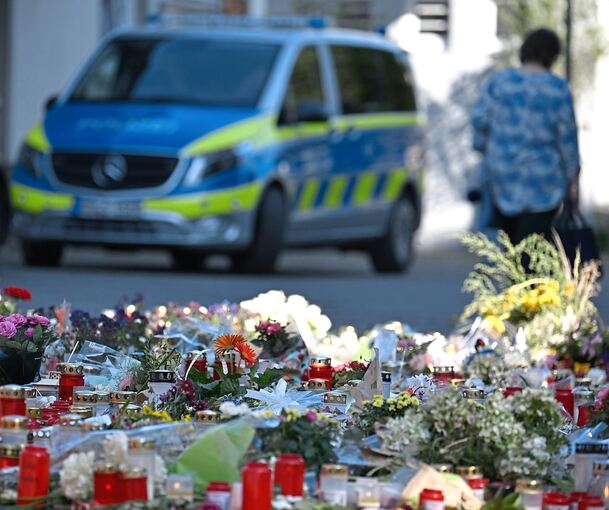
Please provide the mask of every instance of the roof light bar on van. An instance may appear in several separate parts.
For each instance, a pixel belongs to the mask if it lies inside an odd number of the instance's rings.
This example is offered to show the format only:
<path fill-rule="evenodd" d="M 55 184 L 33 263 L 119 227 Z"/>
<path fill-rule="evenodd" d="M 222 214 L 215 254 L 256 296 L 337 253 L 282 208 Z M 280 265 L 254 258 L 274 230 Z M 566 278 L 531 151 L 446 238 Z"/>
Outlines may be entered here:
<path fill-rule="evenodd" d="M 330 20 L 324 17 L 256 17 L 231 15 L 197 14 L 158 13 L 148 16 L 148 23 L 172 26 L 196 26 L 229 28 L 233 27 L 246 28 L 311 28 L 320 29 L 325 28 L 331 25 Z"/>

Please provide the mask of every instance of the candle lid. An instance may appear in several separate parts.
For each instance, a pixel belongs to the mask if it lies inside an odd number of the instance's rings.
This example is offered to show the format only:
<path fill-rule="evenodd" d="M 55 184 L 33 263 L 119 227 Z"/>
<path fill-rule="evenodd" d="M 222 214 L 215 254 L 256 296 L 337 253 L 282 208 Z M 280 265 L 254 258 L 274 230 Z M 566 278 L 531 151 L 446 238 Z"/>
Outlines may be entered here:
<path fill-rule="evenodd" d="M 200 422 L 215 422 L 219 421 L 219 416 L 218 412 L 210 410 L 200 410 L 195 413 L 195 421 Z"/>
<path fill-rule="evenodd" d="M 331 389 L 330 388 L 330 381 L 328 381 L 324 379 L 310 379 L 308 382 L 308 389 L 317 390 Z"/>
<path fill-rule="evenodd" d="M 575 384 L 576 386 L 585 387 L 589 388 L 592 384 L 591 379 L 586 377 L 581 377 L 583 378 L 576 378 L 575 380 Z"/>
<path fill-rule="evenodd" d="M 485 398 L 485 393 L 483 389 L 475 388 L 462 388 L 461 390 L 461 394 L 463 398 L 468 399 L 475 399 L 479 400 Z"/>
<path fill-rule="evenodd" d="M 149 382 L 154 383 L 176 383 L 176 375 L 174 371 L 168 370 L 155 370 L 150 372 L 149 377 Z"/>
<path fill-rule="evenodd" d="M 543 482 L 539 480 L 533 479 L 517 479 L 516 482 L 516 491 L 521 492 L 527 490 L 543 491 Z"/>
<path fill-rule="evenodd" d="M 324 464 L 321 468 L 321 476 L 348 476 L 348 470 L 347 466 L 338 464 Z"/>
<path fill-rule="evenodd" d="M 87 390 L 78 390 L 73 393 L 73 399 L 75 403 L 96 403 L 98 400 L 98 396 L 95 392 Z"/>
<path fill-rule="evenodd" d="M 327 366 L 331 366 L 331 358 L 322 356 L 311 357 L 309 365 L 312 366 L 320 365 Z"/>
<path fill-rule="evenodd" d="M 0 386 L 0 398 L 24 398 L 24 391 L 23 387 L 18 385 L 12 384 Z"/>
<path fill-rule="evenodd" d="M 63 363 L 56 365 L 61 374 L 65 374 L 82 375 L 84 370 L 82 365 L 73 363 Z"/>
<path fill-rule="evenodd" d="M 343 393 L 325 393 L 322 399 L 324 404 L 331 404 L 346 405 L 347 401 L 347 394 Z"/>
<path fill-rule="evenodd" d="M 104 423 L 100 422 L 90 421 L 82 421 L 77 424 L 82 433 L 83 432 L 93 432 L 98 431 L 105 430 L 105 426 Z"/>
<path fill-rule="evenodd" d="M 79 425 L 83 418 L 80 414 L 70 413 L 59 416 L 59 422 L 60 426 L 71 427 L 75 427 Z"/>
<path fill-rule="evenodd" d="M 391 383 L 392 379 L 391 374 L 391 372 L 381 372 L 381 378 L 383 383 Z"/>
<path fill-rule="evenodd" d="M 606 443 L 598 442 L 589 442 L 585 443 L 575 443 L 575 454 L 602 454 L 606 455 L 609 451 L 609 447 Z"/>
<path fill-rule="evenodd" d="M 186 360 L 187 362 L 191 362 L 195 357 L 198 359 L 207 360 L 207 356 L 205 352 L 198 351 L 194 350 L 195 351 L 189 351 L 186 355 Z"/>
<path fill-rule="evenodd" d="M 118 412 L 127 416 L 135 416 L 141 414 L 142 414 L 142 407 L 138 405 L 134 404 L 126 404 L 128 405 L 121 407 Z"/>
<path fill-rule="evenodd" d="M 33 430 L 29 432 L 34 440 L 47 440 L 51 438 L 52 432 L 50 428 L 47 428 L 43 429 Z"/>
<path fill-rule="evenodd" d="M 24 416 L 16 415 L 9 415 L 1 418 L 1 429 L 20 430 L 27 430 L 28 418 Z"/>
<path fill-rule="evenodd" d="M 37 419 L 42 418 L 43 412 L 43 408 L 40 407 L 30 406 L 26 408 L 26 416 L 30 418 L 35 418 Z"/>
<path fill-rule="evenodd" d="M 22 385 L 23 394 L 24 398 L 34 398 L 38 395 L 38 391 L 34 387 L 27 385 L 23 386 Z"/>
<path fill-rule="evenodd" d="M 150 439 L 143 437 L 134 437 L 128 437 L 128 448 L 136 450 L 143 450 L 154 449 L 155 445 L 154 441 Z"/>
<path fill-rule="evenodd" d="M 603 460 L 605 461 L 597 461 L 593 462 L 593 471 L 595 474 L 602 473 L 609 471 L 609 461 Z"/>
<path fill-rule="evenodd" d="M 146 477 L 147 473 L 146 469 L 141 467 L 131 466 L 123 466 L 120 470 L 121 477 L 130 479 L 135 478 L 142 478 Z"/>
<path fill-rule="evenodd" d="M 465 380 L 461 378 L 452 378 L 454 379 L 450 379 L 450 382 L 451 386 L 457 387 L 461 387 L 464 386 L 465 382 Z"/>
<path fill-rule="evenodd" d="M 119 471 L 118 467 L 114 464 L 107 462 L 98 462 L 95 466 L 95 473 L 104 474 L 109 474 L 116 473 Z"/>
<path fill-rule="evenodd" d="M 20 453 L 22 449 L 22 445 L 12 444 L 4 444 L 0 443 L 0 457 L 8 458 L 12 458 L 14 459 L 19 458 Z"/>
<path fill-rule="evenodd" d="M 433 374 L 453 374 L 454 372 L 454 366 L 434 366 L 433 369 Z"/>
<path fill-rule="evenodd" d="M 433 464 L 432 466 L 435 470 L 440 472 L 441 473 L 452 473 L 453 471 L 453 466 L 450 464 Z"/>
<path fill-rule="evenodd" d="M 481 475 L 481 471 L 479 467 L 477 466 L 458 466 L 456 469 L 457 474 L 462 477 L 465 478 L 472 477 L 476 477 Z"/>
<path fill-rule="evenodd" d="M 136 401 L 137 393 L 132 391 L 115 391 L 110 393 L 110 401 L 113 403 L 132 403 Z"/>
<path fill-rule="evenodd" d="M 94 415 L 93 407 L 90 406 L 74 405 L 69 408 L 69 413 L 81 416 L 84 419 L 93 417 Z"/>
<path fill-rule="evenodd" d="M 97 402 L 109 402 L 110 400 L 110 392 L 101 390 L 93 392 L 97 398 Z"/>

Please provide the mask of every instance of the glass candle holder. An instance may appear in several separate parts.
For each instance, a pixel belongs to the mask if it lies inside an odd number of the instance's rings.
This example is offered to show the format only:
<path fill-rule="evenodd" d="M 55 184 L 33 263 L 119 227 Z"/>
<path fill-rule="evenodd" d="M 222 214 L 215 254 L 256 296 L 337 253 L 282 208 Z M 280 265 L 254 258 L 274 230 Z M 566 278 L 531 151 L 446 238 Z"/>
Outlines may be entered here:
<path fill-rule="evenodd" d="M 110 407 L 109 412 L 115 413 L 120 411 L 124 407 L 127 405 L 136 403 L 137 393 L 132 391 L 114 391 L 109 394 L 110 403 Z"/>
<path fill-rule="evenodd" d="M 594 464 L 597 462 L 605 461 L 609 452 L 609 446 L 605 443 L 595 440 L 591 440 L 585 442 L 575 443 L 575 450 L 574 489 L 576 491 L 583 492 L 587 491 L 592 481 L 594 473 Z"/>
<path fill-rule="evenodd" d="M 453 366 L 433 366 L 433 378 L 435 383 L 440 386 L 445 386 L 449 385 L 451 380 L 455 378 L 455 371 Z"/>
<path fill-rule="evenodd" d="M 118 467 L 110 463 L 99 463 L 95 466 L 94 477 L 94 499 L 96 503 L 103 505 L 114 505 L 122 502 L 122 489 Z"/>
<path fill-rule="evenodd" d="M 456 469 L 456 474 L 457 474 L 466 481 L 476 478 L 482 478 L 482 472 L 479 466 L 458 466 Z"/>
<path fill-rule="evenodd" d="M 355 484 L 355 489 L 356 501 L 358 508 L 363 508 L 367 509 L 380 508 L 380 486 L 377 478 L 363 478 L 361 477 L 356 479 Z"/>
<path fill-rule="evenodd" d="M 59 427 L 56 433 L 56 437 L 54 439 L 54 443 L 59 445 L 63 443 L 68 442 L 80 437 L 80 424 L 83 420 L 83 417 L 77 414 L 67 413 L 59 417 Z"/>
<path fill-rule="evenodd" d="M 100 416 L 109 412 L 110 408 L 110 392 L 106 391 L 99 390 L 94 392 L 96 397 L 95 408 L 95 415 Z"/>
<path fill-rule="evenodd" d="M 2 443 L 14 445 L 22 445 L 27 443 L 28 431 L 28 424 L 29 420 L 26 416 L 14 415 L 9 415 L 1 418 L 0 420 Z"/>
<path fill-rule="evenodd" d="M 590 412 L 594 404 L 595 399 L 595 395 L 593 391 L 583 386 L 573 388 L 574 404 L 574 408 L 575 412 L 574 419 L 579 427 L 585 427 L 588 422 Z"/>
<path fill-rule="evenodd" d="M 0 386 L 0 416 L 17 415 L 26 416 L 26 400 L 23 387 L 13 384 L 9 385 Z"/>
<path fill-rule="evenodd" d="M 419 499 L 419 508 L 422 510 L 444 510 L 445 506 L 444 501 L 444 496 L 441 490 L 437 490 L 425 488 L 420 494 Z"/>
<path fill-rule="evenodd" d="M 67 401 L 72 405 L 73 399 L 74 387 L 84 386 L 85 382 L 82 365 L 70 363 L 63 363 L 58 365 L 59 370 L 61 375 L 59 381 L 59 399 Z"/>
<path fill-rule="evenodd" d="M 19 458 L 22 447 L 21 445 L 9 444 L 0 444 L 0 469 L 3 469 L 11 467 L 15 467 L 19 465 Z"/>
<path fill-rule="evenodd" d="M 178 500 L 192 502 L 194 497 L 194 481 L 192 475 L 174 474 L 169 474 L 165 482 L 165 496 L 171 500 Z"/>
<path fill-rule="evenodd" d="M 192 369 L 196 370 L 202 374 L 207 375 L 208 368 L 208 364 L 207 355 L 199 351 L 191 351 L 186 354 L 184 365 L 184 371 L 183 376 L 185 377 L 192 364 Z"/>
<path fill-rule="evenodd" d="M 558 492 L 546 492 L 543 496 L 543 510 L 570 510 L 570 497 L 566 494 Z"/>
<path fill-rule="evenodd" d="M 154 500 L 154 490 L 156 481 L 155 476 L 156 470 L 155 466 L 156 460 L 155 444 L 152 440 L 142 437 L 129 437 L 128 442 L 128 455 L 127 462 L 129 467 L 136 467 L 144 469 L 147 480 L 147 500 Z"/>
<path fill-rule="evenodd" d="M 175 371 L 165 370 L 156 370 L 151 372 L 150 371 L 148 386 L 148 400 L 152 403 L 157 402 L 160 396 L 168 392 L 176 382 L 177 377 Z"/>
<path fill-rule="evenodd" d="M 574 416 L 574 396 L 572 390 L 569 388 L 556 388 L 554 394 L 557 401 L 562 404 L 566 412 L 572 417 Z"/>
<path fill-rule="evenodd" d="M 297 497 L 302 497 L 303 493 L 305 469 L 305 463 L 303 457 L 297 454 L 281 454 L 275 465 L 275 484 L 280 486 L 281 495 Z"/>
<path fill-rule="evenodd" d="M 480 501 L 485 502 L 485 488 L 488 484 L 490 480 L 483 478 L 473 478 L 466 480 L 469 486 L 474 494 Z"/>
<path fill-rule="evenodd" d="M 243 493 L 242 510 L 271 510 L 273 492 L 272 479 L 272 472 L 270 468 L 266 463 L 260 462 L 248 462 L 242 470 L 242 489 Z"/>
<path fill-rule="evenodd" d="M 602 498 L 604 504 L 607 508 L 609 505 L 609 461 L 605 460 L 601 460 L 593 462 L 593 477 L 587 493 L 583 492 L 581 493 L 585 495 L 588 494 L 592 496 L 597 496 Z"/>
<path fill-rule="evenodd" d="M 319 486 L 321 499 L 325 502 L 339 506 L 347 506 L 348 482 L 348 470 L 346 466 L 342 465 L 337 465 L 326 464 L 321 467 Z"/>
<path fill-rule="evenodd" d="M 46 448 L 29 444 L 23 448 L 20 454 L 19 461 L 19 474 L 17 490 L 18 494 L 17 505 L 31 505 L 35 500 L 43 498 L 48 495 L 49 490 L 50 472 L 50 455 Z M 35 508 L 44 508 L 47 504 L 43 502 L 34 505 Z"/>
<path fill-rule="evenodd" d="M 227 353 L 221 356 L 217 356 L 214 363 L 213 372 L 213 376 L 214 380 L 218 380 L 221 378 L 221 374 L 231 374 L 238 373 L 239 368 L 238 366 L 236 354 L 231 352 L 232 353 Z"/>

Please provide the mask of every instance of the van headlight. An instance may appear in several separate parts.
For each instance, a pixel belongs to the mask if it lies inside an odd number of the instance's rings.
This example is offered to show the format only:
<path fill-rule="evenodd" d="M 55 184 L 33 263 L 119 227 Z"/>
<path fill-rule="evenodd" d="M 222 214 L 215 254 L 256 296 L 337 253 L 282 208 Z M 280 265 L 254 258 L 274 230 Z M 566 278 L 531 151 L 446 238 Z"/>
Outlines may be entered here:
<path fill-rule="evenodd" d="M 240 164 L 239 158 L 233 149 L 229 149 L 209 153 L 199 156 L 193 157 L 190 161 L 184 180 L 184 185 L 190 187 L 199 184 L 203 178 L 218 173 L 235 168 Z"/>
<path fill-rule="evenodd" d="M 33 148 L 26 143 L 23 143 L 20 149 L 16 164 L 31 173 L 35 177 L 40 177 L 41 173 L 40 170 L 42 153 Z"/>

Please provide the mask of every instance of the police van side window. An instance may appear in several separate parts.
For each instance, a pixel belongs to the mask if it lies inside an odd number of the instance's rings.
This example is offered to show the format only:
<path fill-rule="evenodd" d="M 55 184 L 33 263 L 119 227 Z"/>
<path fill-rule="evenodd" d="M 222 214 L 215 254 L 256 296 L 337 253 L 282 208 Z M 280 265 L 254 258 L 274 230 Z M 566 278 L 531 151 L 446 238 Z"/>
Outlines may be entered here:
<path fill-rule="evenodd" d="M 316 49 L 312 47 L 307 47 L 302 50 L 295 63 L 284 100 L 279 119 L 279 124 L 289 124 L 310 121 L 324 121 L 326 116 L 319 62 Z"/>
<path fill-rule="evenodd" d="M 332 51 L 340 92 L 343 114 L 353 114 L 398 111 L 415 111 L 414 96 L 411 82 L 406 80 L 405 70 L 392 53 L 375 49 L 352 46 L 333 46 Z"/>

